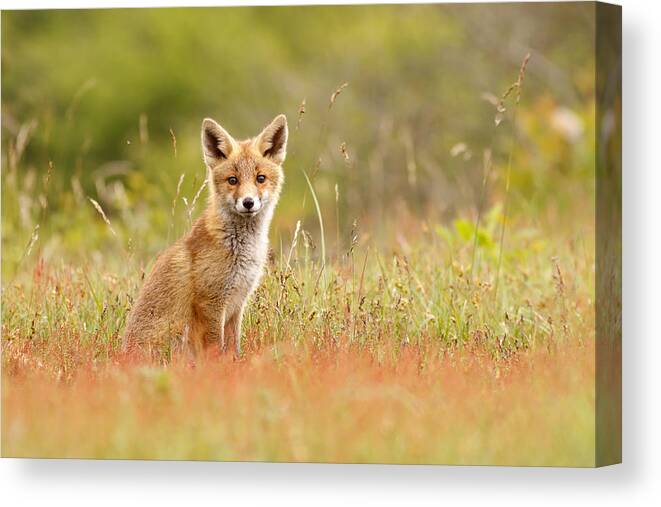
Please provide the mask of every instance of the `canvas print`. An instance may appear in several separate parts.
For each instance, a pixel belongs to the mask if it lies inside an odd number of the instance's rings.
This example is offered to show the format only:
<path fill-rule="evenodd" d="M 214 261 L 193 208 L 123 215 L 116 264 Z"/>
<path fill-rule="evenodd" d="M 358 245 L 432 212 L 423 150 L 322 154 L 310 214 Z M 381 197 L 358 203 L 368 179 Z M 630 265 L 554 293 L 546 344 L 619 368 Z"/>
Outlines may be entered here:
<path fill-rule="evenodd" d="M 616 6 L 591 2 L 48 10 L 2 12 L 2 379 L 1 455 L 7 457 L 594 467 L 621 462 L 621 10 Z"/>

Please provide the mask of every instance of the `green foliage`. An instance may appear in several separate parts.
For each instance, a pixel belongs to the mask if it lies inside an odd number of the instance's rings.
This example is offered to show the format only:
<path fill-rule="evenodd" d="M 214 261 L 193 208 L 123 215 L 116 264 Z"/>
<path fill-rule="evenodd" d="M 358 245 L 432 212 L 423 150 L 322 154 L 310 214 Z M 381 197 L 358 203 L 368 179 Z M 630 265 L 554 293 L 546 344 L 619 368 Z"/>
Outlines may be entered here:
<path fill-rule="evenodd" d="M 546 243 L 531 254 L 530 244 L 539 241 L 539 232 L 512 235 L 512 253 L 506 259 L 503 289 L 496 295 L 493 289 L 497 258 L 493 239 L 480 246 L 488 251 L 470 279 L 470 266 L 473 238 L 469 221 L 457 221 L 454 229 L 438 228 L 418 237 L 404 250 L 389 256 L 359 244 L 350 254 L 325 265 L 310 259 L 310 245 L 303 240 L 272 264 L 245 317 L 246 347 L 250 349 L 272 348 L 276 355 L 283 346 L 310 349 L 346 344 L 358 346 L 387 361 L 397 358 L 407 345 L 443 351 L 479 346 L 497 359 L 506 359 L 523 350 L 551 347 L 594 336 L 592 305 L 594 290 L 591 268 L 595 252 L 574 252 Z M 88 362 L 104 364 L 118 351 L 120 334 L 129 308 L 141 282 L 140 268 L 128 258 L 115 264 L 99 260 L 79 267 L 36 265 L 29 281 L 4 286 L 2 318 L 6 348 L 3 366 L 13 371 L 14 351 L 32 350 L 35 356 L 62 374 L 72 373 Z M 158 391 L 165 382 L 157 371 L 146 374 Z M 173 351 L 167 349 L 161 355 L 167 359 Z"/>
<path fill-rule="evenodd" d="M 327 231 L 340 230 L 345 237 L 355 219 L 371 228 L 376 239 L 389 235 L 388 222 L 404 211 L 439 222 L 478 207 L 483 200 L 491 207 L 502 201 L 504 167 L 514 130 L 521 149 L 513 151 L 512 211 L 544 219 L 546 215 L 571 216 L 572 203 L 592 200 L 594 132 L 589 130 L 593 118 L 592 43 L 587 4 L 551 6 L 458 6 L 446 5 L 185 9 L 135 9 L 2 12 L 3 177 L 3 244 L 9 243 L 8 264 L 15 266 L 38 223 L 40 242 L 51 241 L 75 257 L 82 249 L 109 247 L 103 223 L 87 224 L 95 214 L 86 197 L 99 201 L 123 243 L 148 258 L 190 222 L 184 199 L 190 204 L 204 177 L 199 144 L 200 119 L 212 115 L 238 137 L 253 135 L 278 112 L 287 112 L 292 129 L 286 170 L 287 182 L 274 226 L 275 235 L 288 236 L 299 218 L 319 243 L 318 215 L 303 174 L 310 175 Z M 509 104 L 502 123 L 495 127 L 493 102 L 514 79 L 522 56 L 532 49 L 519 121 L 511 126 Z M 483 150 L 491 148 L 494 170 L 481 199 Z M 329 96 L 344 81 L 349 85 L 329 108 Z M 48 189 L 43 185 L 50 161 L 53 167 Z M 181 174 L 186 174 L 177 200 L 174 193 Z M 329 234 L 326 249 L 341 249 Z M 297 113 L 305 98 L 305 115 Z M 510 42 L 499 40 L 507 32 Z M 479 241 L 489 241 L 481 231 Z"/>

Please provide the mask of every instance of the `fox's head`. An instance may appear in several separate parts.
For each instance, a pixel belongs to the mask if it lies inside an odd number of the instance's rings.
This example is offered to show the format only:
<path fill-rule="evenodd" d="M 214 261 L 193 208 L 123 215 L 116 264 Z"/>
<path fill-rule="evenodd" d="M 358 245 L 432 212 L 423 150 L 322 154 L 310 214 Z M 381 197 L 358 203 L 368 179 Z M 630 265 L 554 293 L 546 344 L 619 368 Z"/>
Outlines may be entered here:
<path fill-rule="evenodd" d="M 202 122 L 202 146 L 205 162 L 208 169 L 211 198 L 221 212 L 250 218 L 266 211 L 272 210 L 279 197 L 284 178 L 282 164 L 285 160 L 288 131 L 286 116 L 280 114 L 258 136 L 244 141 L 237 141 L 215 121 L 207 118 Z"/>

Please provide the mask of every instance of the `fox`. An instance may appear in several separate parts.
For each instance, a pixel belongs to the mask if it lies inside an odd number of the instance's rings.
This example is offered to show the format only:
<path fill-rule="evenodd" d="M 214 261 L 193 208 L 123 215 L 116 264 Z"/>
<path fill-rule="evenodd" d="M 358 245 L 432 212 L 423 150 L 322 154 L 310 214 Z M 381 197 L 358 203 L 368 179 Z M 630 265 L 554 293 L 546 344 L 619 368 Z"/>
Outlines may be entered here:
<path fill-rule="evenodd" d="M 209 117 L 203 120 L 201 130 L 202 157 L 206 167 L 208 198 L 207 207 L 185 235 L 160 254 L 142 286 L 135 303 L 129 313 L 121 347 L 124 352 L 161 350 L 164 345 L 188 344 L 195 352 L 215 344 L 224 353 L 229 343 L 234 340 L 235 356 L 241 357 L 241 328 L 246 305 L 262 279 L 268 255 L 268 237 L 270 225 L 284 182 L 283 164 L 286 157 L 288 130 L 286 115 L 280 113 L 255 137 L 237 142 L 219 123 Z"/>

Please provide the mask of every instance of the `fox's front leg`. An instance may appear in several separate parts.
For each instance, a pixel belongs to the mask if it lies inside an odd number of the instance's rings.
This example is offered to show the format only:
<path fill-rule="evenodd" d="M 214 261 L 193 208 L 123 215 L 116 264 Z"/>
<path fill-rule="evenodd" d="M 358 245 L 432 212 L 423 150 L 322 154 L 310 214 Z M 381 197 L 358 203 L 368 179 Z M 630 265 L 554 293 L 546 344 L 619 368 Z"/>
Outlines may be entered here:
<path fill-rule="evenodd" d="M 220 312 L 219 318 L 219 322 L 217 327 L 219 334 L 220 349 L 224 353 L 226 344 L 225 341 L 226 314 L 225 307 Z"/>
<path fill-rule="evenodd" d="M 224 308 L 220 308 L 210 305 L 200 306 L 195 307 L 193 311 L 192 327 L 191 337 L 195 337 L 196 347 L 201 348 L 212 344 L 224 349 L 225 343 L 225 312 Z"/>
<path fill-rule="evenodd" d="M 236 355 L 237 357 L 241 357 L 241 329 L 244 309 L 245 305 L 244 305 L 233 315 L 227 319 L 224 331 L 224 335 L 228 337 L 231 336 L 234 338 Z"/>

